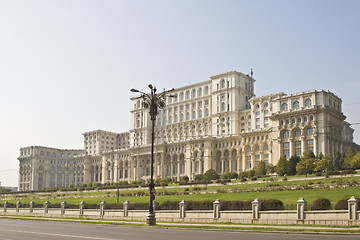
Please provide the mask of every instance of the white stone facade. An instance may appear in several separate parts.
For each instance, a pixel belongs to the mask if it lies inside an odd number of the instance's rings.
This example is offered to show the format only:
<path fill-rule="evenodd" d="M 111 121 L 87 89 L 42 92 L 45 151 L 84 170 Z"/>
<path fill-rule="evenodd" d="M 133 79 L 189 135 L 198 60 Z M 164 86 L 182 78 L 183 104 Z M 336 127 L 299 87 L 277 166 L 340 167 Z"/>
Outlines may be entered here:
<path fill-rule="evenodd" d="M 254 96 L 254 78 L 236 71 L 232 71 L 212 77 L 206 81 L 176 89 L 171 94 L 176 97 L 166 99 L 166 109 L 160 110 L 156 120 L 155 135 L 155 148 L 154 171 L 155 177 L 164 178 L 179 178 L 186 175 L 191 179 L 197 174 L 203 173 L 212 168 L 220 174 L 227 171 L 236 172 L 252 169 L 262 160 L 275 165 L 280 157 L 285 156 L 301 155 L 306 149 L 311 149 L 316 155 L 343 152 L 350 146 L 359 149 L 353 141 L 353 130 L 345 120 L 341 106 L 342 100 L 328 90 L 314 90 L 293 94 L 277 93 L 259 97 Z M 43 188 L 93 183 L 100 183 L 149 179 L 150 172 L 151 122 L 148 110 L 141 107 L 141 99 L 134 96 L 131 100 L 131 127 L 129 132 L 116 133 L 99 130 L 84 133 L 84 150 L 63 150 L 41 147 L 29 147 L 21 149 L 20 164 L 19 190 L 37 190 Z M 59 165 L 66 163 L 68 167 L 59 169 Z"/>

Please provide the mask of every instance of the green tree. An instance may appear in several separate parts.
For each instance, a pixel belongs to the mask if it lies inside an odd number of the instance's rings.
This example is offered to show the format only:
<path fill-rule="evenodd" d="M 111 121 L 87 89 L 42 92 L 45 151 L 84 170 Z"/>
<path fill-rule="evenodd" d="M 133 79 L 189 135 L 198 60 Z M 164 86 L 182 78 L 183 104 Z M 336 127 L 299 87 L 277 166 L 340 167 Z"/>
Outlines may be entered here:
<path fill-rule="evenodd" d="M 267 163 L 266 169 L 266 173 L 275 173 L 275 166 L 273 164 L 269 163 L 268 165 Z"/>
<path fill-rule="evenodd" d="M 343 155 L 338 152 L 334 158 L 333 161 L 333 166 L 335 170 L 341 170 L 343 165 L 344 160 Z"/>
<path fill-rule="evenodd" d="M 351 162 L 355 155 L 355 153 L 351 147 L 349 147 L 345 155 L 344 159 L 343 168 L 346 169 L 350 169 L 352 168 L 351 163 Z"/>
<path fill-rule="evenodd" d="M 266 175 L 266 165 L 264 161 L 260 161 L 258 165 L 256 167 L 255 172 L 255 176 L 261 176 Z"/>
<path fill-rule="evenodd" d="M 287 164 L 287 168 L 286 173 L 289 175 L 296 175 L 297 173 L 296 167 L 299 161 L 300 161 L 300 157 L 298 156 L 292 156 L 289 160 Z"/>
<path fill-rule="evenodd" d="M 285 157 L 281 157 L 278 162 L 275 169 L 276 169 L 276 173 L 280 176 L 284 176 L 287 172 L 286 173 L 287 167 L 287 161 Z"/>
<path fill-rule="evenodd" d="M 211 180 L 215 180 L 219 179 L 219 175 L 214 171 L 216 170 L 210 169 L 206 171 L 204 175 L 204 180 L 210 181 Z"/>
<path fill-rule="evenodd" d="M 329 154 L 327 154 L 327 155 L 321 158 L 322 159 L 317 159 L 315 162 L 315 166 L 314 171 L 319 172 L 325 171 L 329 171 L 333 170 L 333 157 Z"/>
<path fill-rule="evenodd" d="M 351 161 L 351 167 L 354 169 L 359 169 L 360 167 L 360 153 L 357 153 L 353 158 Z"/>
<path fill-rule="evenodd" d="M 296 169 L 298 174 L 301 175 L 306 175 L 313 173 L 315 168 L 315 158 L 302 158 L 300 162 L 297 164 Z"/>
<path fill-rule="evenodd" d="M 300 158 L 303 159 L 308 159 L 312 158 L 315 159 L 315 157 L 314 153 L 310 150 L 305 150 L 302 157 Z"/>

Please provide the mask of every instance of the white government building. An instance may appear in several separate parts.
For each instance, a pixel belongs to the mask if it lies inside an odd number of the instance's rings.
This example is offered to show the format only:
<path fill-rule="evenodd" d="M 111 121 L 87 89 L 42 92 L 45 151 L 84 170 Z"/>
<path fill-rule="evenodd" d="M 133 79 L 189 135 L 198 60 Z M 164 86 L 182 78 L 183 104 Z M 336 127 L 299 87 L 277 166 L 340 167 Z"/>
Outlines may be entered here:
<path fill-rule="evenodd" d="M 252 169 L 262 160 L 275 165 L 280 157 L 300 156 L 306 149 L 312 150 L 316 155 L 329 153 L 333 155 L 345 152 L 349 146 L 358 149 L 358 145 L 353 142 L 353 131 L 342 112 L 342 101 L 338 96 L 327 90 L 314 90 L 292 94 L 278 93 L 257 97 L 254 93 L 254 77 L 236 71 L 232 71 L 211 77 L 209 80 L 176 89 L 171 93 L 177 97 L 167 99 L 165 108 L 160 110 L 156 120 L 154 174 L 155 178 L 179 178 L 186 175 L 191 179 L 197 174 L 203 173 L 209 169 L 213 169 L 220 174 L 227 171 L 236 172 Z M 60 149 L 38 146 L 20 148 L 19 167 L 19 190 L 23 191 L 83 184 L 129 181 L 150 179 L 151 140 L 151 122 L 148 110 L 143 108 L 139 98 L 133 97 L 131 101 L 131 127 L 129 132 L 119 133 L 97 130 L 84 133 L 84 149 L 79 150 L 69 149 Z"/>

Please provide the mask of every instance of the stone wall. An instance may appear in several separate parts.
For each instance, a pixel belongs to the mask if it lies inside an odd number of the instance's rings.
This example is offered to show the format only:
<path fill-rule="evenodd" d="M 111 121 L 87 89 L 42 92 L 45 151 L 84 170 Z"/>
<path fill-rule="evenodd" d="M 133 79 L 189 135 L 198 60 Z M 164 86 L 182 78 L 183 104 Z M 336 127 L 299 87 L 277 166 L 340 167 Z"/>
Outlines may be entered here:
<path fill-rule="evenodd" d="M 221 211 L 221 200 L 216 200 L 213 204 L 213 210 L 186 210 L 186 201 L 180 201 L 178 210 L 156 210 L 156 202 L 154 205 L 156 219 L 159 221 L 180 222 L 199 222 L 213 223 L 217 222 L 230 223 L 259 224 L 290 224 L 333 225 L 360 225 L 360 211 L 358 211 L 358 200 L 352 197 L 348 200 L 348 210 L 334 210 L 308 211 L 306 202 L 302 197 L 297 202 L 297 210 L 261 211 L 261 201 L 257 199 L 253 201 L 251 210 L 237 211 Z M 99 219 L 107 219 L 128 220 L 145 221 L 148 211 L 132 209 L 130 202 L 126 201 L 123 205 L 123 209 L 107 209 L 107 205 L 105 201 L 100 203 L 100 209 L 86 209 L 86 202 L 81 202 L 78 209 L 71 209 L 67 208 L 68 204 L 64 201 L 61 205 L 61 208 L 51 208 L 49 202 L 45 203 L 43 208 L 33 208 L 31 202 L 29 208 L 22 208 L 20 200 L 15 207 L 10 208 L 8 203 L 5 201 L 3 208 L 0 208 L 0 215 L 36 216 L 41 217 L 71 217 Z"/>

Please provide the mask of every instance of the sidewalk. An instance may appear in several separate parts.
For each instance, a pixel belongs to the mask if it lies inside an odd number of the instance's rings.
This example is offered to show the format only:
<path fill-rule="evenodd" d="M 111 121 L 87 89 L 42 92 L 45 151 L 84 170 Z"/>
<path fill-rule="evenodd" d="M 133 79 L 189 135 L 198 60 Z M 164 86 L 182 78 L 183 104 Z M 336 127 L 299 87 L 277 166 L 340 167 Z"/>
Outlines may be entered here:
<path fill-rule="evenodd" d="M 336 233 L 347 233 L 356 234 L 360 234 L 360 227 L 338 226 L 321 226 L 317 227 L 311 226 L 298 226 L 276 225 L 239 224 L 232 224 L 234 223 L 226 224 L 201 223 L 159 222 L 157 222 L 156 226 L 161 227 L 172 227 L 183 228 L 215 230 L 253 231 L 279 231 L 283 232 L 287 230 L 292 232 L 292 230 L 297 232 Z M 70 222 L 89 223 L 108 224 L 131 225 L 140 225 L 146 226 L 144 221 L 126 221 L 114 220 L 92 219 L 84 219 L 62 218 L 47 218 L 41 217 L 19 216 L 0 216 L 0 218 L 23 219 L 31 220 L 50 221 L 59 221 Z M 359 231 L 358 233 L 355 231 Z"/>

